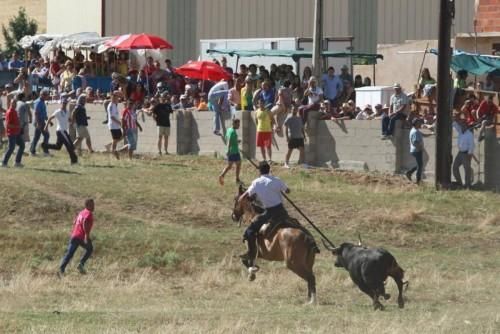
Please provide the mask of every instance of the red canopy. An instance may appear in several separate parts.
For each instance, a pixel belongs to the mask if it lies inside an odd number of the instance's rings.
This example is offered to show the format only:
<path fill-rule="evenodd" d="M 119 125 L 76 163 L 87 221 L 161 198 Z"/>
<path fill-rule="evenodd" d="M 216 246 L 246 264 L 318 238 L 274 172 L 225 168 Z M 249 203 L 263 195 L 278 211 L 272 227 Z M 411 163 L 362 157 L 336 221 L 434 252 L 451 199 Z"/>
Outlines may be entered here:
<path fill-rule="evenodd" d="M 141 33 L 143 34 L 129 34 L 117 36 L 110 40 L 105 43 L 108 47 L 113 48 L 120 50 L 141 49 L 173 49 L 173 47 L 170 43 L 158 36 L 147 34 Z"/>
<path fill-rule="evenodd" d="M 176 73 L 190 78 L 197 79 L 216 81 L 223 79 L 231 79 L 231 74 L 226 71 L 220 66 L 213 62 L 209 61 L 192 61 L 177 68 Z"/>

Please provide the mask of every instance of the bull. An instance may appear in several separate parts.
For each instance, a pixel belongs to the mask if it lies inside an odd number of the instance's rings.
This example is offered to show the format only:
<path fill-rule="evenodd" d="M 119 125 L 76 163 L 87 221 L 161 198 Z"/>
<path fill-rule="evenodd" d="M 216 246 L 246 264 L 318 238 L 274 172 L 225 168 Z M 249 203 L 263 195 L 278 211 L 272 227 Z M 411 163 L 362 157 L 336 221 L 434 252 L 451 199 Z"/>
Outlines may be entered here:
<path fill-rule="evenodd" d="M 391 296 L 385 292 L 385 281 L 390 275 L 396 283 L 399 291 L 398 300 L 399 308 L 404 308 L 403 287 L 409 283 L 403 281 L 404 275 L 404 271 L 399 265 L 393 255 L 383 248 L 368 248 L 363 246 L 360 239 L 358 245 L 350 243 L 343 243 L 338 247 L 332 247 L 322 240 L 325 247 L 336 257 L 335 266 L 347 269 L 352 280 L 362 291 L 372 298 L 374 309 L 384 310 L 384 306 L 380 303 L 379 298 L 382 297 L 386 300 Z"/>

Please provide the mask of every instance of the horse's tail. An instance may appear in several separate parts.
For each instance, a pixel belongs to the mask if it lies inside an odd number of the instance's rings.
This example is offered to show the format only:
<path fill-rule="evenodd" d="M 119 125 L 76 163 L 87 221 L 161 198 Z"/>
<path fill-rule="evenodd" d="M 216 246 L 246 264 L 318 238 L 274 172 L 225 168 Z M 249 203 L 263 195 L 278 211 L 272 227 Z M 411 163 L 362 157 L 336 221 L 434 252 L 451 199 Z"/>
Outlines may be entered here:
<path fill-rule="evenodd" d="M 310 232 L 310 231 L 305 228 L 305 227 L 301 225 L 301 229 L 305 235 L 305 241 L 307 245 L 308 250 L 314 252 L 312 253 L 316 254 L 320 253 L 320 250 L 313 236 Z"/>
<path fill-rule="evenodd" d="M 306 233 L 306 241 L 309 250 L 314 252 L 316 254 L 320 253 L 320 250 L 314 238 L 310 233 Z"/>
<path fill-rule="evenodd" d="M 289 222 L 294 225 L 291 225 L 301 230 L 305 235 L 305 241 L 308 248 L 308 249 L 316 254 L 320 253 L 320 249 L 317 244 L 313 236 L 309 230 L 304 226 L 295 218 L 289 217 Z"/>

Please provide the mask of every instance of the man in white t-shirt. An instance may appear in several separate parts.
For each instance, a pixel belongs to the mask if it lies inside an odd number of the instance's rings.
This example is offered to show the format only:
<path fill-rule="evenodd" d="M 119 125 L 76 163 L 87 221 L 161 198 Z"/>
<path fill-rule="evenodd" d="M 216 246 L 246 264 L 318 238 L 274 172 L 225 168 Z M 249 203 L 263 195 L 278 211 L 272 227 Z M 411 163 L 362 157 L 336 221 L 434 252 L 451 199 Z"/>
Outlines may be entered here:
<path fill-rule="evenodd" d="M 75 153 L 74 147 L 72 142 L 68 133 L 70 113 L 67 107 L 68 103 L 68 96 L 65 94 L 61 94 L 61 108 L 56 110 L 53 114 L 49 117 L 44 130 L 47 131 L 50 124 L 52 124 L 51 121 L 55 118 L 57 122 L 56 134 L 57 138 L 56 144 L 46 144 L 42 143 L 42 148 L 47 149 L 51 149 L 60 150 L 63 144 L 64 145 L 70 157 L 71 164 L 76 164 L 78 161 L 77 155 Z"/>
<path fill-rule="evenodd" d="M 410 100 L 407 95 L 403 93 L 401 85 L 398 82 L 393 85 L 394 90 L 394 94 L 390 97 L 390 104 L 389 113 L 387 117 L 382 118 L 382 132 L 383 136 L 382 139 L 388 139 L 392 137 L 396 126 L 396 122 L 400 120 L 402 121 L 406 119 L 409 113 L 410 105 Z"/>
<path fill-rule="evenodd" d="M 111 149 L 116 158 L 119 159 L 119 154 L 116 149 L 118 143 L 123 137 L 121 129 L 121 123 L 120 114 L 118 110 L 118 105 L 120 93 L 121 92 L 115 91 L 112 95 L 111 101 L 107 108 L 108 129 L 110 130 L 112 138 L 112 143 L 105 146 L 111 145 Z"/>
<path fill-rule="evenodd" d="M 257 199 L 263 204 L 264 212 L 256 216 L 245 231 L 243 237 L 247 242 L 248 252 L 241 256 L 246 266 L 250 268 L 255 266 L 253 265 L 257 255 L 257 244 L 256 246 L 257 235 L 261 227 L 272 219 L 280 219 L 289 216 L 282 203 L 282 192 L 290 193 L 289 189 L 283 181 L 277 177 L 269 175 L 270 169 L 270 165 L 265 161 L 261 161 L 259 167 L 260 177 L 254 180 L 250 186 L 239 198 L 240 202 L 247 197 L 256 195 Z"/>
<path fill-rule="evenodd" d="M 216 84 L 209 90 L 208 97 L 209 109 L 214 112 L 214 120 L 213 133 L 216 135 L 220 135 L 221 124 L 221 120 L 222 112 L 228 108 L 229 104 L 228 95 L 229 91 L 229 87 L 227 81 L 222 80 Z"/>

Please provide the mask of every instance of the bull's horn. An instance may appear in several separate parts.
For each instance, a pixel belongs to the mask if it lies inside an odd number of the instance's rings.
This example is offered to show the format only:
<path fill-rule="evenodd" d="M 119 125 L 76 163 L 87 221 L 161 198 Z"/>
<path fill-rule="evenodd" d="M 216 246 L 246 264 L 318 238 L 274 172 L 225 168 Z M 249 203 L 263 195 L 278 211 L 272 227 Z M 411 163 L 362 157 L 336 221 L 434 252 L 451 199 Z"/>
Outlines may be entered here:
<path fill-rule="evenodd" d="M 362 242 L 361 236 L 359 232 L 358 235 L 358 246 L 362 246 L 363 245 Z"/>
<path fill-rule="evenodd" d="M 321 238 L 323 244 L 326 249 L 333 252 L 334 251 L 338 249 L 331 246 L 322 238 L 322 240 Z"/>

